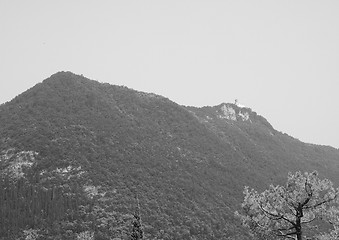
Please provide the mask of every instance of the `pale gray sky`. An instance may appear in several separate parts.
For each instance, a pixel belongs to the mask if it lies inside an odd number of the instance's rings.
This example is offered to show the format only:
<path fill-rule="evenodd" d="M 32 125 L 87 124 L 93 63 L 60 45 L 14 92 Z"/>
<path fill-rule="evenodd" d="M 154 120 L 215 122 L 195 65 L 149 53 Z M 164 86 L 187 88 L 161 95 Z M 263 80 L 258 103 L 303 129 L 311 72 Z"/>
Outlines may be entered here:
<path fill-rule="evenodd" d="M 80 0 L 36 1 L 0 0 L 0 104 L 7 101 L 58 71 L 71 71 L 102 82 L 126 86 L 138 90 L 160 94 L 180 104 L 196 106 L 215 105 L 225 102 L 232 102 L 236 99 L 265 117 L 276 129 L 289 134 L 303 141 L 339 147 L 339 43 L 339 0 L 316 0 L 269 0 L 265 1 L 241 0 L 168 0 L 100 1 Z"/>

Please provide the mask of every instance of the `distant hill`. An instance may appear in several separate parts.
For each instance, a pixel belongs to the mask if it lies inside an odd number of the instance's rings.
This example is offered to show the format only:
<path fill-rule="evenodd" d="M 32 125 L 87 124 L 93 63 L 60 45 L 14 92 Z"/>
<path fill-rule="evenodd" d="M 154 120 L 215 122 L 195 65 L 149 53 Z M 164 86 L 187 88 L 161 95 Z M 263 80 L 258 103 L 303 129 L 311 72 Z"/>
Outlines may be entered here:
<path fill-rule="evenodd" d="M 86 235 L 95 239 L 131 239 L 132 234 L 142 230 L 144 239 L 251 239 L 234 217 L 234 211 L 240 208 L 243 196 L 242 192 L 245 185 L 264 190 L 269 184 L 284 183 L 288 171 L 307 171 L 318 170 L 321 175 L 339 185 L 339 150 L 331 147 L 307 144 L 274 129 L 266 119 L 250 109 L 235 104 L 223 103 L 217 106 L 200 108 L 181 106 L 159 95 L 136 91 L 125 87 L 96 82 L 69 72 L 59 72 L 16 97 L 11 101 L 0 106 L 0 165 L 1 182 L 0 195 L 0 239 L 24 239 L 30 234 L 38 239 L 76 239 Z"/>

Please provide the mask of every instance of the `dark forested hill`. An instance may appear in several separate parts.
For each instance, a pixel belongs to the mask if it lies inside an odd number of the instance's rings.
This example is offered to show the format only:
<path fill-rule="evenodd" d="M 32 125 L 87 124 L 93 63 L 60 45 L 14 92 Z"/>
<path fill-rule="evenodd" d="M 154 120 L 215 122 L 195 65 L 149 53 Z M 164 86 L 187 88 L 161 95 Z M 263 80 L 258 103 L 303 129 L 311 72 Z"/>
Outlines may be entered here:
<path fill-rule="evenodd" d="M 100 83 L 69 72 L 59 72 L 18 96 L 11 101 L 0 106 L 0 174 L 1 178 L 0 199 L 0 235 L 5 239 L 25 239 L 28 235 L 40 239 L 132 239 L 142 231 L 143 239 L 250 239 L 234 217 L 234 211 L 240 207 L 243 187 L 247 185 L 261 189 L 265 188 L 271 183 L 279 183 L 285 178 L 288 171 L 317 171 L 339 184 L 339 151 L 334 148 L 303 143 L 274 129 L 267 120 L 250 109 L 228 103 L 217 106 L 198 108 L 181 106 L 161 96 L 140 92 L 124 87 Z"/>

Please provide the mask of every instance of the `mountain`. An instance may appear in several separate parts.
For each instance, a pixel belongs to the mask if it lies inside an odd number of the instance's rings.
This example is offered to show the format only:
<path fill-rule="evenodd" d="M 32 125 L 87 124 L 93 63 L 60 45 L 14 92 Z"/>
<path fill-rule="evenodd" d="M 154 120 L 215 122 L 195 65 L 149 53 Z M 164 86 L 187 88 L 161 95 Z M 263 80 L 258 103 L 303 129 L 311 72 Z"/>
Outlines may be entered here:
<path fill-rule="evenodd" d="M 125 87 L 96 82 L 70 72 L 59 72 L 16 97 L 11 101 L 0 106 L 0 211 L 0 239 L 24 239 L 31 235 L 37 239 L 89 239 L 93 236 L 97 239 L 136 239 L 137 234 L 143 234 L 144 239 L 251 239 L 234 216 L 234 211 L 240 208 L 243 196 L 242 192 L 245 185 L 262 190 L 270 184 L 283 183 L 289 171 L 317 171 L 337 184 L 339 183 L 339 150 L 331 147 L 304 143 L 274 129 L 266 119 L 250 109 L 236 104 L 224 103 L 217 106 L 197 108 L 179 105 L 159 95 L 136 91 Z"/>

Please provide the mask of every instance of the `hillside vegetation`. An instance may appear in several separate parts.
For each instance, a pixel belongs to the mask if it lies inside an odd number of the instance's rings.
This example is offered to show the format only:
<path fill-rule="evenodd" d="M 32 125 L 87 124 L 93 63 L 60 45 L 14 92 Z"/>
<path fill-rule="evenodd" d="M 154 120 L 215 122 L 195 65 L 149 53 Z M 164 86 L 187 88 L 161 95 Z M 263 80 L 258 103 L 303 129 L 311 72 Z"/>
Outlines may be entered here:
<path fill-rule="evenodd" d="M 0 195 L 0 235 L 5 239 L 24 239 L 31 234 L 37 239 L 80 239 L 84 235 L 98 239 L 132 239 L 133 232 L 137 231 L 136 226 L 141 226 L 144 239 L 251 239 L 234 216 L 234 211 L 238 209 L 243 197 L 242 193 L 244 185 L 264 189 L 271 183 L 282 183 L 289 171 L 317 171 L 337 184 L 339 183 L 339 151 L 331 147 L 306 144 L 274 129 L 267 120 L 250 109 L 227 103 L 212 107 L 201 108 L 181 106 L 159 95 L 140 92 L 124 87 L 100 83 L 69 72 L 59 72 L 16 97 L 11 101 L 0 106 L 0 165 L 1 182 Z"/>

